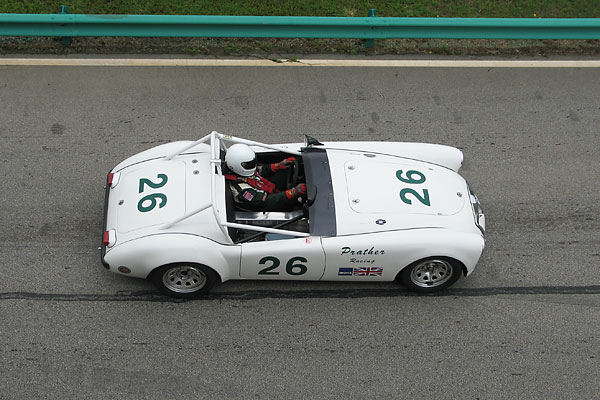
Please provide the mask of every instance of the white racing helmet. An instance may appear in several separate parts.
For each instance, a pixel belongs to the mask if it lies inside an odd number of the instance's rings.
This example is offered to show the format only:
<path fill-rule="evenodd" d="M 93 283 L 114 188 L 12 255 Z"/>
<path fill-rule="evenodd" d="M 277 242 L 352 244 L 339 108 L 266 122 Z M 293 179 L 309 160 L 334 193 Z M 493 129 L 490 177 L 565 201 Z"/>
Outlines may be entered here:
<path fill-rule="evenodd" d="M 227 151 L 225 157 L 225 162 L 228 168 L 236 174 L 241 176 L 248 177 L 254 175 L 257 165 L 256 157 L 254 151 L 247 145 L 238 143 L 231 146 Z"/>

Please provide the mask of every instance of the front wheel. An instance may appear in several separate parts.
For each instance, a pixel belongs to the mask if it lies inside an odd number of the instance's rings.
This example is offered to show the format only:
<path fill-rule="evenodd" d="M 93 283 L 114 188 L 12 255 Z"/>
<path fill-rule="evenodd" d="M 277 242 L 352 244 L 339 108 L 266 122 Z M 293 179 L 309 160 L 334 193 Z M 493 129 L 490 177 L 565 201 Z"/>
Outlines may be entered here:
<path fill-rule="evenodd" d="M 444 257 L 432 257 L 415 262 L 402 270 L 398 276 L 403 285 L 412 291 L 422 293 L 432 293 L 440 291 L 448 287 L 458 280 L 462 271 L 462 267 L 458 261 Z"/>
<path fill-rule="evenodd" d="M 151 279 L 160 292 L 175 298 L 197 298 L 209 292 L 218 279 L 217 274 L 211 269 L 203 265 L 191 264 L 173 264 L 162 266 L 152 272 Z"/>

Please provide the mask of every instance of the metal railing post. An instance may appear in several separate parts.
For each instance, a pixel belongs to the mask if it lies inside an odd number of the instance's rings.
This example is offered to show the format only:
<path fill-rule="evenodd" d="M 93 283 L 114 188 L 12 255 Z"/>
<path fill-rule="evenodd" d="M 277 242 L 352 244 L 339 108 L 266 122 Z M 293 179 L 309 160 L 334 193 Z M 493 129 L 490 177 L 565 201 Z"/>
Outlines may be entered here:
<path fill-rule="evenodd" d="M 72 41 L 71 37 L 61 37 L 61 43 L 64 45 L 69 45 L 73 42 Z M 59 8 L 59 14 L 68 14 L 68 6 L 64 5 L 61 5 Z"/>
<path fill-rule="evenodd" d="M 365 47 L 368 48 L 373 48 L 374 46 L 374 39 L 365 39 Z M 376 9 L 374 8 L 368 10 L 368 14 L 367 17 L 376 17 Z"/>

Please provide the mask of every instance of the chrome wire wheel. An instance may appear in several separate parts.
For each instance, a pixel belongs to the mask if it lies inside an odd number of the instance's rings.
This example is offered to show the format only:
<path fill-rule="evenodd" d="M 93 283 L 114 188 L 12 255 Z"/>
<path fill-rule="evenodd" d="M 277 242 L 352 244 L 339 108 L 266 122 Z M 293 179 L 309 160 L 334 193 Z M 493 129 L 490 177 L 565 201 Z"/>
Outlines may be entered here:
<path fill-rule="evenodd" d="M 426 260 L 412 268 L 410 275 L 410 280 L 414 285 L 425 288 L 431 288 L 443 285 L 452 278 L 454 270 L 452 264 L 444 259 L 430 259 Z"/>
<path fill-rule="evenodd" d="M 202 289 L 207 283 L 207 276 L 200 268 L 190 265 L 176 265 L 164 271 L 162 275 L 162 282 L 167 289 L 173 292 L 183 294 L 196 292 Z"/>

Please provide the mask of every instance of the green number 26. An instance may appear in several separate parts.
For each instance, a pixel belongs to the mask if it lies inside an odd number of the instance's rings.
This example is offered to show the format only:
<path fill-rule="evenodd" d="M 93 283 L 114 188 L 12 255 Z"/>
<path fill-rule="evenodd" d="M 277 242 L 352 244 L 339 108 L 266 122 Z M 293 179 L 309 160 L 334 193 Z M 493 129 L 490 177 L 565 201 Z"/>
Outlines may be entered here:
<path fill-rule="evenodd" d="M 289 258 L 286 264 L 286 273 L 290 275 L 296 275 L 294 276 L 302 275 L 306 273 L 308 269 L 306 265 L 297 262 L 305 262 L 309 261 L 305 258 L 300 256 Z M 267 256 L 262 258 L 258 263 L 262 265 L 266 265 L 269 261 L 271 265 L 263 269 L 258 272 L 259 275 L 279 275 L 279 271 L 274 271 L 280 266 L 281 262 L 277 257 L 271 256 Z"/>
<path fill-rule="evenodd" d="M 147 212 L 151 211 L 155 208 L 158 203 L 160 209 L 167 204 L 167 198 L 165 194 L 159 193 L 151 193 L 141 198 L 138 203 L 137 206 L 138 211 L 143 212 Z M 146 178 L 141 178 L 139 182 L 139 193 L 143 193 L 145 189 L 144 185 L 146 185 L 153 189 L 157 189 L 163 187 L 167 183 L 168 179 L 165 174 L 158 174 L 156 179 L 160 179 L 160 182 L 156 183 Z M 159 204 L 156 199 L 160 200 Z"/>
<path fill-rule="evenodd" d="M 412 204 L 412 200 L 406 196 L 411 195 L 425 206 L 431 206 L 430 202 L 429 193 L 427 189 L 423 189 L 423 195 L 411 188 L 403 188 L 400 192 L 400 197 L 403 202 L 410 205 Z M 402 176 L 403 172 L 401 169 L 396 172 L 396 177 L 401 181 L 408 184 L 421 184 L 425 182 L 426 178 L 424 174 L 418 171 L 414 170 L 410 170 L 406 171 L 406 177 Z"/>

